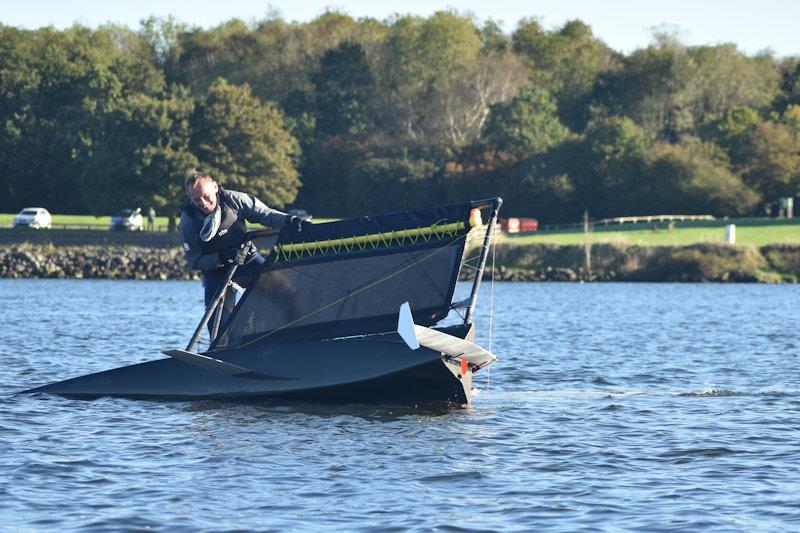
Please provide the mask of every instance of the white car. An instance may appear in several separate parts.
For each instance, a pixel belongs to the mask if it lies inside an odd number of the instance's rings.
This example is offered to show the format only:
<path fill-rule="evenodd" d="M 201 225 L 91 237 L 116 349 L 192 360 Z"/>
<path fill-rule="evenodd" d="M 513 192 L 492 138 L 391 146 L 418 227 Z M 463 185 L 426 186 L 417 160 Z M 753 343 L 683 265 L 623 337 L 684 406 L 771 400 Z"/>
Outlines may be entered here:
<path fill-rule="evenodd" d="M 302 209 L 290 209 L 286 212 L 290 215 L 299 216 L 303 221 L 308 221 L 312 220 L 313 216 L 309 214 L 306 210 Z"/>
<path fill-rule="evenodd" d="M 45 208 L 37 207 L 29 207 L 24 209 L 13 218 L 13 227 L 28 227 L 38 229 L 44 228 L 49 229 L 52 224 L 52 218 L 50 214 Z"/>
<path fill-rule="evenodd" d="M 144 231 L 143 218 L 141 214 L 141 208 L 135 209 L 126 209 L 111 217 L 110 229 L 114 230 L 133 231 Z"/>

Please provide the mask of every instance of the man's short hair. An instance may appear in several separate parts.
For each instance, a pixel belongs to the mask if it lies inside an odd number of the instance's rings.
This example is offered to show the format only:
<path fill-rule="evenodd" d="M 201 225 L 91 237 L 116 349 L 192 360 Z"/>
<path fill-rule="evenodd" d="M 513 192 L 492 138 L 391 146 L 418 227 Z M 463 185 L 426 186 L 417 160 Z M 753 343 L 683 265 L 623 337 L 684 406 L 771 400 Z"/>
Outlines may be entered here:
<path fill-rule="evenodd" d="M 189 173 L 185 180 L 184 185 L 186 190 L 187 190 L 193 187 L 199 182 L 209 180 L 213 180 L 212 176 L 207 173 L 200 171 L 195 169 Z"/>

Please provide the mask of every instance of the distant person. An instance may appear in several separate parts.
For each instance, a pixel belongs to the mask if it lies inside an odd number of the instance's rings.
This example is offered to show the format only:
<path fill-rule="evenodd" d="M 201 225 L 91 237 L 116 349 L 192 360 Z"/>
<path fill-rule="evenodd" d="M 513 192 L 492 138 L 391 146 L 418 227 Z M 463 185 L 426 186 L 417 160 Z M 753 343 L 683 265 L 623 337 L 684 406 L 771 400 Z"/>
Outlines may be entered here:
<path fill-rule="evenodd" d="M 155 225 L 156 214 L 155 209 L 151 206 L 148 211 L 147 220 L 147 230 L 150 231 L 154 231 Z"/>
<path fill-rule="evenodd" d="M 270 208 L 252 195 L 240 192 L 227 190 L 219 186 L 208 173 L 194 171 L 185 179 L 185 189 L 189 199 L 184 205 L 180 216 L 179 229 L 187 262 L 191 268 L 202 272 L 206 310 L 224 280 L 229 266 L 238 265 L 233 281 L 246 288 L 259 272 L 266 259 L 257 252 L 253 244 L 245 241 L 247 231 L 246 221 L 274 228 L 289 226 L 298 232 L 302 231 L 303 225 L 308 223 L 295 216 Z M 223 324 L 234 306 L 233 294 L 226 295 L 222 318 Z"/>

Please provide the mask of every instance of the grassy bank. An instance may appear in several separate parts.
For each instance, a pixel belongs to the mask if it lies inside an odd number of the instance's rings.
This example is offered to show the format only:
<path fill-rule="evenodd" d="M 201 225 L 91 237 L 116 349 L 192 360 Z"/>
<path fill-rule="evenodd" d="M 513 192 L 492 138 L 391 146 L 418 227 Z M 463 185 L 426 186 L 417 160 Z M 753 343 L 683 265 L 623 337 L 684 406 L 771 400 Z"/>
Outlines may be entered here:
<path fill-rule="evenodd" d="M 671 228 L 667 223 L 630 224 L 594 227 L 589 235 L 590 243 L 614 243 L 632 246 L 684 246 L 701 243 L 724 243 L 725 224 L 736 224 L 736 245 L 764 246 L 777 243 L 800 244 L 800 219 L 742 218 L 741 219 L 719 220 L 704 222 L 675 222 Z M 502 236 L 501 241 L 519 245 L 536 244 L 583 245 L 587 238 L 580 228 L 570 228 L 543 231 L 528 235 Z"/>
<path fill-rule="evenodd" d="M 739 219 L 730 221 L 688 222 L 675 224 L 671 229 L 664 225 L 626 225 L 622 227 L 598 227 L 591 234 L 591 268 L 586 269 L 585 236 L 579 229 L 548 231 L 526 236 L 502 236 L 498 239 L 495 274 L 501 279 L 563 281 L 702 281 L 725 282 L 736 281 L 796 283 L 800 281 L 800 225 L 794 220 L 759 219 Z M 159 248 L 181 251 L 176 234 L 156 233 L 127 233 L 80 230 L 8 230 L 0 230 L 0 252 L 23 251 L 45 256 L 65 252 L 58 263 L 87 277 L 104 277 L 106 269 L 80 270 L 97 256 L 105 262 L 105 250 L 115 247 L 134 250 Z M 25 277 L 50 277 L 59 272 L 58 268 L 30 269 L 38 263 L 13 254 L 7 256 L 4 276 Z M 733 246 L 722 243 L 725 222 L 737 223 L 737 244 Z M 72 226 L 93 220 L 99 225 L 103 217 L 64 217 Z M 107 275 L 111 277 L 142 276 L 140 271 L 127 272 L 124 268 Z M 145 264 L 154 259 L 149 255 L 135 250 L 129 258 L 131 262 L 141 257 Z M 174 272 L 171 266 L 158 270 L 158 277 L 164 271 Z"/>
<path fill-rule="evenodd" d="M 764 246 L 777 243 L 800 244 L 800 219 L 748 218 L 735 219 L 700 222 L 676 222 L 671 227 L 666 223 L 647 223 L 601 226 L 593 228 L 589 238 L 591 243 L 613 243 L 634 246 L 684 246 L 701 243 L 724 243 L 725 225 L 731 223 L 735 224 L 737 245 Z M 518 245 L 537 244 L 584 245 L 586 238 L 581 228 L 565 228 L 540 231 L 529 235 L 500 235 L 499 241 Z M 110 227 L 110 216 L 72 215 L 53 214 L 53 226 L 84 227 L 88 229 L 101 229 Z M 168 217 L 158 215 L 155 226 L 162 232 L 168 227 Z M 0 214 L 0 226 L 11 226 L 14 214 Z M 313 219 L 313 223 L 320 223 L 336 220 L 329 218 Z M 259 224 L 247 224 L 254 229 L 261 228 Z"/>
<path fill-rule="evenodd" d="M 581 245 L 566 245 L 546 243 L 532 243 L 521 245 L 506 241 L 496 246 L 496 262 L 503 271 L 503 277 L 509 279 L 560 280 L 635 281 L 724 282 L 741 281 L 745 282 L 794 283 L 800 281 L 800 244 L 774 244 L 758 247 L 751 245 L 733 246 L 715 243 L 701 243 L 684 246 L 644 246 L 619 243 L 602 243 L 591 246 L 591 269 L 586 268 L 585 246 Z"/>

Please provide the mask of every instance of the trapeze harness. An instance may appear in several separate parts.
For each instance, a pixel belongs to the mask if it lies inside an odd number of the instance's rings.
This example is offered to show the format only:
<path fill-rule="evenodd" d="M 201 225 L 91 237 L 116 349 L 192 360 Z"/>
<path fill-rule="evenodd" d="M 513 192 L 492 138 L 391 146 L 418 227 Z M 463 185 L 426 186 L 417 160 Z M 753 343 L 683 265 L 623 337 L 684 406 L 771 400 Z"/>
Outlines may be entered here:
<path fill-rule="evenodd" d="M 245 220 L 239 214 L 232 202 L 228 192 L 220 187 L 218 191 L 218 199 L 221 215 L 219 228 L 213 238 L 205 242 L 200 239 L 199 244 L 204 253 L 215 254 L 223 250 L 237 247 L 244 242 L 247 232 Z M 199 235 L 203 219 L 206 215 L 196 208 L 188 199 L 181 210 L 190 215 L 193 234 Z"/>

